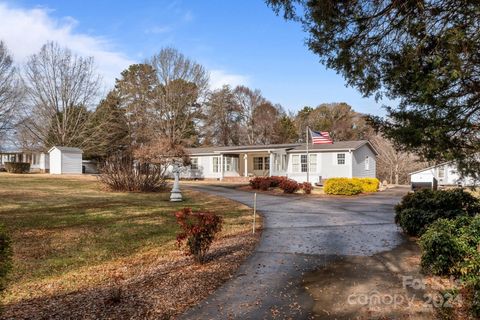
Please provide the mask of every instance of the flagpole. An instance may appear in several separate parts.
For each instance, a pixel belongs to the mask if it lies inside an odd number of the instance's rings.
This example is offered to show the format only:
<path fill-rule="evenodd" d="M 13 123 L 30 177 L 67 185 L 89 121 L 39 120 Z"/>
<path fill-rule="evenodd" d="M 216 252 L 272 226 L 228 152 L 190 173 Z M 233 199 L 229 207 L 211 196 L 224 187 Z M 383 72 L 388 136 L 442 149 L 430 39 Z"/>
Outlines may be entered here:
<path fill-rule="evenodd" d="M 307 163 L 307 182 L 309 182 L 309 128 L 307 125 L 306 130 L 306 145 Z"/>

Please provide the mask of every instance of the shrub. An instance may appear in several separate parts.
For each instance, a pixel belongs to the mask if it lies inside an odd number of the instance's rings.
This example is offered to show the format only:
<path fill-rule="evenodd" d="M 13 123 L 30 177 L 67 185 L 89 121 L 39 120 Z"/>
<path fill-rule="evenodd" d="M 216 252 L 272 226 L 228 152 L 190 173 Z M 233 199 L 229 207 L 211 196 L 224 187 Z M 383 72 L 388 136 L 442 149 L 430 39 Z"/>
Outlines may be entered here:
<path fill-rule="evenodd" d="M 186 253 L 193 256 L 196 261 L 200 263 L 203 263 L 209 248 L 214 239 L 216 233 L 221 232 L 222 219 L 213 213 L 209 212 L 192 212 L 191 208 L 185 208 L 175 213 L 176 218 L 178 223 L 182 229 L 182 232 L 177 235 L 177 243 L 180 247 L 184 240 L 186 243 L 187 249 Z"/>
<path fill-rule="evenodd" d="M 461 189 L 455 189 L 453 190 L 440 190 L 436 191 L 430 190 L 423 190 L 413 193 L 407 194 L 395 208 L 396 213 L 395 220 L 406 233 L 413 236 L 417 236 L 422 234 L 430 224 L 441 218 L 452 219 L 462 215 L 473 216 L 480 211 L 480 203 L 478 199 Z"/>
<path fill-rule="evenodd" d="M 433 222 L 431 213 L 421 209 L 409 208 L 402 211 L 401 215 L 396 215 L 395 220 L 396 223 L 399 224 L 404 232 L 410 235 L 419 235 L 423 234 L 428 226 Z"/>
<path fill-rule="evenodd" d="M 138 162 L 134 160 L 133 157 L 126 155 L 115 155 L 106 160 L 99 168 L 100 173 L 99 180 L 107 186 L 111 191 L 151 192 L 165 189 L 166 185 L 166 166 Z"/>
<path fill-rule="evenodd" d="M 446 275 L 451 274 L 457 263 L 461 262 L 466 254 L 466 248 L 462 243 L 458 236 L 458 230 L 455 221 L 447 219 L 439 219 L 432 224 L 425 232 L 420 239 L 420 245 L 422 249 L 422 253 L 421 264 L 423 269 L 436 275 Z"/>
<path fill-rule="evenodd" d="M 353 178 L 359 180 L 362 186 L 362 192 L 369 193 L 378 191 L 380 185 L 380 181 L 376 178 Z"/>
<path fill-rule="evenodd" d="M 271 180 L 268 178 L 264 178 L 260 180 L 259 185 L 259 189 L 264 191 L 268 190 L 271 186 Z"/>
<path fill-rule="evenodd" d="M 2 293 L 6 286 L 8 272 L 10 271 L 11 267 L 11 260 L 12 254 L 11 241 L 3 225 L 0 224 L 0 294 Z"/>
<path fill-rule="evenodd" d="M 276 188 L 279 187 L 282 182 L 289 179 L 283 176 L 273 176 L 271 177 L 270 178 L 271 186 L 272 188 Z"/>
<path fill-rule="evenodd" d="M 249 180 L 249 185 L 250 185 L 252 189 L 260 189 L 260 184 L 262 180 L 263 182 L 263 177 L 254 177 Z"/>
<path fill-rule="evenodd" d="M 422 266 L 425 270 L 438 275 L 451 275 L 460 276 L 464 283 L 463 293 L 466 298 L 467 305 L 472 314 L 476 318 L 480 316 L 480 214 L 474 217 L 464 216 L 453 219 L 440 219 L 431 224 L 419 240 L 422 247 Z"/>
<path fill-rule="evenodd" d="M 313 189 L 313 187 L 311 183 L 307 182 L 303 182 L 300 186 L 301 186 L 301 188 L 305 194 L 311 194 L 311 193 Z"/>
<path fill-rule="evenodd" d="M 16 162 L 6 162 L 5 164 L 5 168 L 7 172 L 11 173 L 15 173 L 19 174 L 28 173 L 30 172 L 30 163 Z"/>
<path fill-rule="evenodd" d="M 342 178 L 330 178 L 325 181 L 324 186 L 324 192 L 328 194 L 337 195 L 354 195 L 358 194 L 362 192 L 362 185 L 358 179 Z"/>
<path fill-rule="evenodd" d="M 282 181 L 279 186 L 283 191 L 285 193 L 291 194 L 297 192 L 300 188 L 300 184 L 295 181 L 295 180 L 290 179 L 286 179 Z"/>

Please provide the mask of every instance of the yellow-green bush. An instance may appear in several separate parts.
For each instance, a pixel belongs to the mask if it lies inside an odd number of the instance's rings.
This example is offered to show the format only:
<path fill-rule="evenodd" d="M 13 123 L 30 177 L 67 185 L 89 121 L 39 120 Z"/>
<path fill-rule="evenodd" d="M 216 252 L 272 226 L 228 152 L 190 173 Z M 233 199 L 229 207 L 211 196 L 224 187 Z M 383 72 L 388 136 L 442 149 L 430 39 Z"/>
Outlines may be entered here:
<path fill-rule="evenodd" d="M 328 194 L 337 195 L 355 195 L 361 193 L 363 189 L 360 181 L 349 178 L 330 178 L 325 181 L 324 186 L 324 192 Z"/>
<path fill-rule="evenodd" d="M 324 186 L 324 192 L 328 194 L 341 195 L 355 195 L 364 192 L 377 192 L 380 183 L 378 179 L 374 178 L 330 178 L 325 181 Z"/>
<path fill-rule="evenodd" d="M 359 180 L 362 185 L 362 192 L 368 193 L 371 192 L 377 192 L 380 184 L 380 181 L 376 178 L 354 178 L 352 179 Z"/>

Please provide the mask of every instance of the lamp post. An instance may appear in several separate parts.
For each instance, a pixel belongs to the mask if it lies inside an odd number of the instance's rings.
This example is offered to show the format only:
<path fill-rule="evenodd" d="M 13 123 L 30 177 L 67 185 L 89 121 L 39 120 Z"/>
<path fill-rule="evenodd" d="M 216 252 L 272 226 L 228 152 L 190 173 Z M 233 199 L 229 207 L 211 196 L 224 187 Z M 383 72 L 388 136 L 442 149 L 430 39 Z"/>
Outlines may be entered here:
<path fill-rule="evenodd" d="M 174 162 L 172 171 L 174 175 L 174 182 L 173 187 L 171 191 L 170 201 L 173 202 L 178 202 L 183 201 L 183 200 L 180 188 L 179 180 L 179 176 L 181 168 L 180 167 L 176 162 L 175 164 Z"/>

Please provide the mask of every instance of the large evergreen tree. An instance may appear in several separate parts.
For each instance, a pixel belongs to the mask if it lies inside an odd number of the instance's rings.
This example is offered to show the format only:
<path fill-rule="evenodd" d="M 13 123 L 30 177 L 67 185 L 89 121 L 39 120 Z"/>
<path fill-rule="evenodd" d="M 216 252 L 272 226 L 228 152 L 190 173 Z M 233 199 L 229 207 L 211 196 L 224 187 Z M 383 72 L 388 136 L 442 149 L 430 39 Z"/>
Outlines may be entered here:
<path fill-rule="evenodd" d="M 321 62 L 341 73 L 349 84 L 357 88 L 366 96 L 374 95 L 378 98 L 384 96 L 399 104 L 394 107 L 387 107 L 388 118 L 371 117 L 373 121 L 386 137 L 394 139 L 401 148 L 417 152 L 430 161 L 456 160 L 464 174 L 472 174 L 478 177 L 480 166 L 477 155 L 480 150 L 479 120 L 480 112 L 480 3 L 476 1 L 452 0 L 369 1 L 365 0 L 318 0 L 314 1 L 296 0 L 267 0 L 268 4 L 278 13 L 283 13 L 285 18 L 300 21 L 309 33 L 307 43 L 310 49 L 321 57 Z"/>

